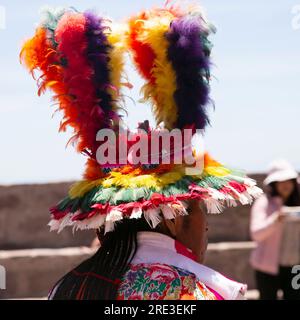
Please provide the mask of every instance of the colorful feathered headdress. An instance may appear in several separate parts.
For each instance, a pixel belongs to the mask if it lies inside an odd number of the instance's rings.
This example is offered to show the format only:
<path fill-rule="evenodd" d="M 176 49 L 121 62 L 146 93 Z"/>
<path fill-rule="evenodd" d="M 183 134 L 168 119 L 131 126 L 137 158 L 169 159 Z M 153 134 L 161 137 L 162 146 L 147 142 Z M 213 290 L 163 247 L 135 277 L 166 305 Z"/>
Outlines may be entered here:
<path fill-rule="evenodd" d="M 201 10 L 195 7 L 185 9 L 167 4 L 165 7 L 142 12 L 132 17 L 121 28 L 110 20 L 102 18 L 91 12 L 80 13 L 72 9 L 62 9 L 46 13 L 46 17 L 37 29 L 34 37 L 25 43 L 21 52 L 21 60 L 35 77 L 35 70 L 40 73 L 38 80 L 39 94 L 50 88 L 54 94 L 53 98 L 64 115 L 60 130 L 64 130 L 68 126 L 74 129 L 74 135 L 71 140 L 77 146 L 77 150 L 87 155 L 88 159 L 84 179 L 72 186 L 67 197 L 51 209 L 50 229 L 60 231 L 67 226 L 71 226 L 75 229 L 87 229 L 104 227 L 106 232 L 113 230 L 115 222 L 127 218 L 139 218 L 143 215 L 153 228 L 160 222 L 162 215 L 167 219 L 172 219 L 178 214 L 186 214 L 186 202 L 190 199 L 199 199 L 206 205 L 209 213 L 220 213 L 225 205 L 234 206 L 239 202 L 243 204 L 251 203 L 252 199 L 261 193 L 255 182 L 239 171 L 228 169 L 205 153 L 202 158 L 204 166 L 201 172 L 191 175 L 186 174 L 187 164 L 163 163 L 133 164 L 128 162 L 114 166 L 100 164 L 97 158 L 97 151 L 102 142 L 95 139 L 100 129 L 110 129 L 116 132 L 122 127 L 120 112 L 123 102 L 121 88 L 129 83 L 123 82 L 125 53 L 130 53 L 138 71 L 146 81 L 142 89 L 144 100 L 151 103 L 157 124 L 167 129 L 204 129 L 209 122 L 207 110 L 209 99 L 210 61 L 211 44 L 208 37 L 215 30 L 206 20 Z M 145 129 L 150 144 L 151 131 L 147 122 L 139 126 Z M 119 133 L 118 139 L 122 146 L 124 137 Z"/>

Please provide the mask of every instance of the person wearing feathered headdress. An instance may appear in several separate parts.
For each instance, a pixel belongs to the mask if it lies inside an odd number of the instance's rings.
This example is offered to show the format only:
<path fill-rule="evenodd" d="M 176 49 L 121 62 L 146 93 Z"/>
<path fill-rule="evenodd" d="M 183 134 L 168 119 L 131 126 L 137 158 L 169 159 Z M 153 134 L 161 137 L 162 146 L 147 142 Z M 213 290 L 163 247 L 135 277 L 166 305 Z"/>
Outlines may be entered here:
<path fill-rule="evenodd" d="M 96 254 L 63 276 L 50 292 L 49 299 L 192 299 L 198 300 L 243 298 L 247 286 L 228 279 L 219 273 L 203 265 L 207 242 L 207 232 L 206 213 L 220 213 L 226 205 L 235 207 L 237 203 L 248 204 L 261 193 L 255 182 L 240 171 L 227 168 L 210 157 L 208 153 L 192 151 L 191 156 L 199 161 L 192 165 L 184 161 L 178 163 L 174 161 L 176 152 L 172 151 L 172 161 L 165 164 L 163 150 L 159 147 L 158 161 L 132 163 L 128 157 L 124 163 L 103 163 L 99 151 L 105 142 L 96 138 L 100 130 L 111 130 L 117 133 L 117 145 L 122 146 L 128 142 L 120 130 L 123 126 L 120 111 L 122 103 L 121 87 L 129 84 L 123 81 L 124 52 L 129 52 L 138 71 L 145 80 L 142 90 L 145 100 L 151 103 L 157 126 L 153 131 L 147 122 L 138 125 L 146 137 L 146 144 L 153 142 L 152 134 L 165 130 L 193 130 L 203 130 L 209 122 L 207 108 L 209 99 L 210 63 L 211 44 L 208 37 L 215 30 L 206 20 L 201 10 L 194 7 L 183 8 L 168 4 L 164 7 L 142 12 L 130 18 L 124 28 L 117 28 L 115 24 L 90 12 L 81 13 L 68 8 L 49 14 L 38 28 L 34 37 L 25 43 L 21 53 L 21 59 L 31 72 L 40 71 L 39 94 L 49 88 L 54 92 L 54 98 L 64 115 L 60 130 L 70 127 L 74 129 L 75 134 L 71 141 L 77 144 L 77 150 L 88 157 L 83 180 L 72 186 L 67 197 L 51 209 L 50 229 L 60 231 L 69 225 L 75 229 L 96 229 L 101 245 Z M 151 152 L 145 155 L 147 160 L 151 157 Z M 184 145 L 178 152 L 183 153 Z"/>

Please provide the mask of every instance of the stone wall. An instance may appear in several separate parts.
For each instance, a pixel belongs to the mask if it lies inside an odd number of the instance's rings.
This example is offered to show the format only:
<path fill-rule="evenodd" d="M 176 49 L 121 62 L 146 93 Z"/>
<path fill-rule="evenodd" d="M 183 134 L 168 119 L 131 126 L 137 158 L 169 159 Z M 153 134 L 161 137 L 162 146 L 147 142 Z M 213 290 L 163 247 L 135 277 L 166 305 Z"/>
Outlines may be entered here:
<path fill-rule="evenodd" d="M 74 236 L 70 228 L 59 234 L 55 232 L 50 233 L 47 225 L 49 221 L 49 213 L 48 209 L 66 196 L 71 183 L 58 183 L 57 184 L 0 186 L 0 250 L 7 249 L 40 248 L 49 248 L 70 247 L 84 245 L 88 245 L 94 236 L 94 232 L 88 231 L 82 232 L 78 231 Z"/>

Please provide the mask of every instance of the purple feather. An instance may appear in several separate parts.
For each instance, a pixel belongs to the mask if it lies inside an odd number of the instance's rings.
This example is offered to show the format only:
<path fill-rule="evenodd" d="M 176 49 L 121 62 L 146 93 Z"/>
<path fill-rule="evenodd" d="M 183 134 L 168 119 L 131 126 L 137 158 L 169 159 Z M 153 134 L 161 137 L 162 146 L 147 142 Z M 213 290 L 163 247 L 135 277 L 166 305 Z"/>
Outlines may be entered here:
<path fill-rule="evenodd" d="M 210 52 L 210 43 L 207 39 L 208 34 L 208 30 L 203 27 L 203 22 L 199 16 L 189 16 L 173 20 L 171 24 L 170 29 L 165 35 L 169 43 L 168 54 L 168 58 L 171 62 L 176 74 L 177 89 L 174 94 L 174 98 L 178 109 L 178 113 L 177 128 L 183 128 L 186 126 L 195 125 L 195 129 L 204 129 L 209 122 L 206 106 L 209 101 L 209 84 L 210 70 L 209 72 L 210 62 L 209 58 Z"/>
<path fill-rule="evenodd" d="M 108 63 L 110 58 L 109 53 L 112 48 L 110 44 L 108 43 L 105 31 L 108 27 L 103 24 L 103 19 L 91 12 L 86 12 L 84 13 L 86 20 L 86 33 L 88 45 L 87 50 L 87 57 L 94 71 L 93 77 L 95 85 L 97 98 L 99 99 L 98 105 L 99 107 L 99 113 L 104 113 L 103 119 L 106 123 L 102 124 L 106 127 L 110 127 L 110 119 L 118 117 L 112 109 L 113 105 L 113 99 L 108 90 L 110 87 L 110 71 Z"/>

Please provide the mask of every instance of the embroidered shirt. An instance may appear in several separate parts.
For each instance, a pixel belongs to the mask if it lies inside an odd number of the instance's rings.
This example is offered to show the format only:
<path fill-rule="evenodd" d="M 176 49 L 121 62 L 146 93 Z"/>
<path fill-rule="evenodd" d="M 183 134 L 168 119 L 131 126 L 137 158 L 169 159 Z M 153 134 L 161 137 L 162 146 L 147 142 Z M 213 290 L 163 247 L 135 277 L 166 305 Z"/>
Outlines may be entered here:
<path fill-rule="evenodd" d="M 204 284 L 197 280 L 196 276 L 190 272 L 177 267 L 158 263 L 156 264 L 131 264 L 128 271 L 126 272 L 121 281 L 118 291 L 117 299 L 120 300 L 216 300 L 216 297 Z"/>

